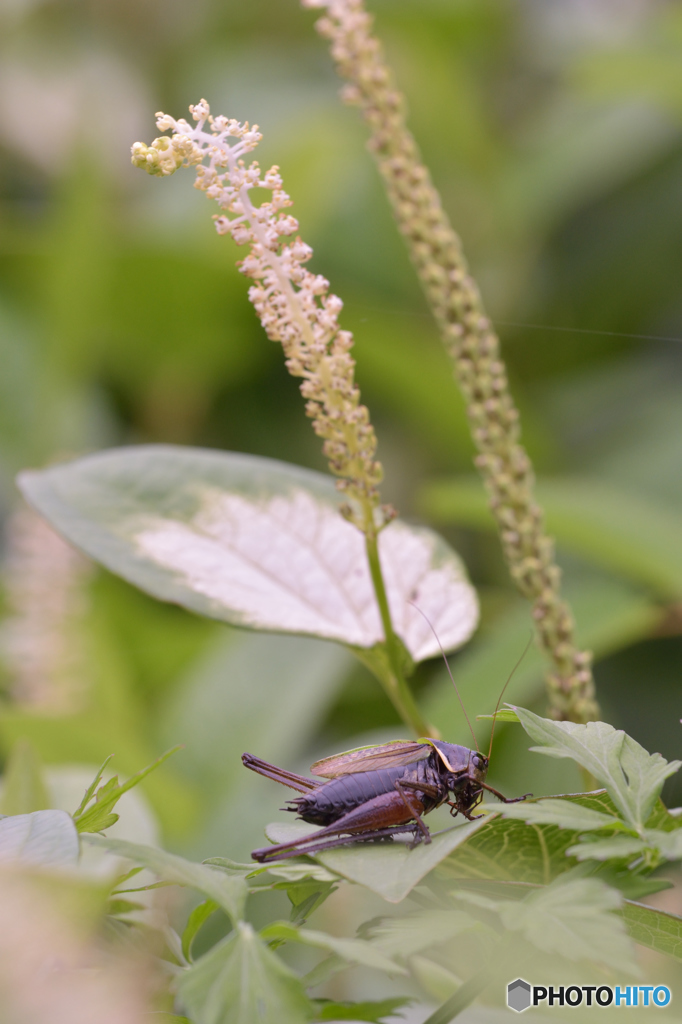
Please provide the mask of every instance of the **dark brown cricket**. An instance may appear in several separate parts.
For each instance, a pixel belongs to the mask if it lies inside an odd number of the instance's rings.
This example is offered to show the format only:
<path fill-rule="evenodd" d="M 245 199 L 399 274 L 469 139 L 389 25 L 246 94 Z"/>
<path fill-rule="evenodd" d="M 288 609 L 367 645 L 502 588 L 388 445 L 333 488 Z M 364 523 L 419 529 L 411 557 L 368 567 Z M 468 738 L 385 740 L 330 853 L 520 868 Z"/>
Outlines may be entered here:
<path fill-rule="evenodd" d="M 242 754 L 243 764 L 250 769 L 304 794 L 289 802 L 287 809 L 298 814 L 303 821 L 324 827 L 313 835 L 252 851 L 252 857 L 259 862 L 272 861 L 333 848 L 352 841 L 389 838 L 399 832 L 413 832 L 413 844 L 432 841 L 422 816 L 447 802 L 453 815 L 461 814 L 469 820 L 474 820 L 473 812 L 486 789 L 505 803 L 519 802 L 532 794 L 508 799 L 486 783 L 489 759 L 477 751 L 438 740 L 428 739 L 417 741 L 394 741 L 381 745 L 358 748 L 319 761 L 311 766 L 311 772 L 320 778 L 313 779 L 284 770 L 247 753 Z"/>

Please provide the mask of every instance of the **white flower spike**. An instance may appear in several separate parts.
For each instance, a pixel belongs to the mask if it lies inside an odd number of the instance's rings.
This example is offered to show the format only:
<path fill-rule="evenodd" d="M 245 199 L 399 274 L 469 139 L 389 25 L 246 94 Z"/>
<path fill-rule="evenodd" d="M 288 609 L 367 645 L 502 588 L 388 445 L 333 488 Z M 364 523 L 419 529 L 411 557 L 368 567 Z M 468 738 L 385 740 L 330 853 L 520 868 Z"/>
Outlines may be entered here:
<path fill-rule="evenodd" d="M 353 342 L 352 333 L 340 329 L 338 317 L 344 303 L 329 291 L 329 283 L 323 276 L 312 274 L 305 266 L 312 256 L 312 249 L 297 236 L 298 221 L 284 210 L 292 205 L 276 165 L 263 174 L 257 162 L 245 163 L 243 157 L 255 149 L 262 137 L 257 126 L 211 115 L 208 103 L 204 100 L 190 108 L 195 125 L 159 112 L 156 126 L 173 134 L 156 139 L 150 147 L 138 141 L 132 148 L 132 163 L 153 175 L 168 176 L 182 166 L 197 166 L 195 186 L 216 202 L 222 212 L 214 216 L 219 234 L 230 234 L 238 245 L 250 245 L 250 252 L 240 263 L 241 272 L 254 281 L 248 294 L 270 339 L 282 343 L 289 373 L 303 379 L 301 390 L 316 433 L 324 440 L 323 450 L 339 487 L 348 500 L 343 514 L 368 535 L 375 535 L 395 514 L 391 508 L 380 505 L 378 487 L 384 472 L 375 457 L 376 437 L 353 377 L 355 364 L 350 352 Z M 249 195 L 254 188 L 270 191 L 270 199 L 256 206 Z"/>

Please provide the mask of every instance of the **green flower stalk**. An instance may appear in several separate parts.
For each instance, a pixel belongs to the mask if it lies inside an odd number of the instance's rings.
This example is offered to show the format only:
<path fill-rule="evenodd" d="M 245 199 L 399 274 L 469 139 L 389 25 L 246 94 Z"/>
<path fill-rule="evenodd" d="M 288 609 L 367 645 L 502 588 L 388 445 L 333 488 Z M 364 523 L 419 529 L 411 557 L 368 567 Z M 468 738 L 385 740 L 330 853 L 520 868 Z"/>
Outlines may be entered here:
<path fill-rule="evenodd" d="M 303 7 L 326 9 L 316 28 L 331 44 L 331 53 L 340 76 L 347 82 L 341 93 L 345 101 L 360 107 L 371 134 L 368 144 L 383 179 L 393 211 L 453 362 L 457 380 L 465 398 L 472 436 L 478 452 L 475 462 L 487 490 L 511 574 L 522 593 L 531 601 L 540 644 L 554 664 L 547 682 L 552 716 L 582 723 L 599 717 L 591 670 L 591 653 L 576 648 L 571 610 L 560 594 L 560 571 L 555 561 L 553 540 L 545 533 L 542 510 L 534 498 L 534 477 L 531 461 L 520 441 L 519 414 L 511 395 L 497 337 L 484 310 L 477 285 L 469 273 L 460 240 L 450 224 L 415 141 L 406 125 L 404 101 L 383 58 L 380 42 L 371 33 L 372 21 L 361 0 L 301 0 Z"/>
<path fill-rule="evenodd" d="M 316 433 L 323 439 L 323 452 L 346 500 L 341 513 L 364 533 L 369 566 L 382 622 L 389 666 L 378 676 L 402 718 L 419 735 L 436 735 L 436 731 L 422 719 L 405 681 L 403 666 L 410 660 L 393 628 L 378 552 L 378 533 L 397 513 L 389 506 L 381 504 L 379 490 L 384 471 L 375 456 L 377 443 L 367 408 L 360 401 L 360 393 L 354 381 L 353 334 L 340 328 L 338 318 L 344 303 L 329 291 L 329 281 L 305 268 L 313 250 L 297 236 L 298 221 L 286 211 L 292 204 L 276 165 L 263 174 L 257 162 L 247 164 L 242 157 L 254 150 L 262 138 L 257 126 L 222 117 L 213 117 L 205 100 L 189 108 L 195 124 L 157 113 L 157 127 L 173 134 L 156 139 L 150 147 L 139 141 L 132 146 L 132 163 L 153 175 L 168 176 L 184 165 L 197 167 L 195 186 L 217 203 L 221 212 L 213 216 L 218 234 L 230 234 L 238 245 L 249 245 L 249 252 L 239 265 L 241 272 L 253 281 L 248 293 L 269 338 L 282 344 L 289 373 L 303 379 L 300 388 Z M 250 194 L 254 188 L 270 191 L 270 198 L 255 206 Z"/>

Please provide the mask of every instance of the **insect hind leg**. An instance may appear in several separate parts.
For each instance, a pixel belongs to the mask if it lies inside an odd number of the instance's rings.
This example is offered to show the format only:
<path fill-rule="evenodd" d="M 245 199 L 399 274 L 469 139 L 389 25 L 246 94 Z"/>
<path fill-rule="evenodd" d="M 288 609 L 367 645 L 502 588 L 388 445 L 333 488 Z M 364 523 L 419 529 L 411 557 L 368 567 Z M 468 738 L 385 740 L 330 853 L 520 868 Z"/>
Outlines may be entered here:
<path fill-rule="evenodd" d="M 242 753 L 242 762 L 244 766 L 257 773 L 303 793 L 308 793 L 318 788 L 323 784 L 322 780 L 311 779 L 288 771 L 271 764 L 249 753 Z"/>
<path fill-rule="evenodd" d="M 310 836 L 269 847 L 253 851 L 251 857 L 261 862 L 278 859 L 282 854 L 286 857 L 300 855 L 368 838 L 376 838 L 396 832 L 413 831 L 415 827 L 411 821 L 415 816 L 413 808 L 407 806 L 403 794 L 393 790 L 373 798 L 339 817 L 335 822 Z M 351 833 L 350 838 L 339 839 L 342 833 Z"/>

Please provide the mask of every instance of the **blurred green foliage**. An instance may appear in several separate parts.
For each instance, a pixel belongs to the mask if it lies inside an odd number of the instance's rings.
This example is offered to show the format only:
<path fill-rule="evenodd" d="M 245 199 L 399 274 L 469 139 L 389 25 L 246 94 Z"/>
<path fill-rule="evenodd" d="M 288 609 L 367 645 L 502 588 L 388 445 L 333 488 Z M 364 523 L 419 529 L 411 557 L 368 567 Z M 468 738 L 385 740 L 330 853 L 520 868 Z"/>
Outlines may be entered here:
<path fill-rule="evenodd" d="M 295 387 L 249 306 L 234 244 L 213 232 L 209 207 L 180 179 L 150 180 L 129 165 L 129 145 L 153 134 L 153 113 L 160 108 L 179 116 L 203 95 L 217 112 L 257 122 L 264 134 L 261 163 L 279 163 L 314 262 L 346 304 L 342 323 L 355 332 L 358 380 L 373 417 L 387 474 L 384 499 L 442 529 L 465 559 L 484 601 L 481 634 L 452 661 L 471 714 L 489 712 L 529 633 L 529 618 L 511 586 L 471 478 L 471 449 L 463 408 L 368 155 L 355 111 L 342 108 L 327 53 L 295 0 L 164 2 L 15 0 L 0 11 L 0 353 L 0 497 L 7 516 L 17 501 L 11 478 L 18 469 L 115 444 L 163 440 L 257 453 L 320 469 L 325 467 Z M 679 562 L 682 539 L 682 291 L 678 269 L 682 255 L 682 18 L 677 4 L 510 0 L 377 0 L 372 6 L 392 64 L 410 103 L 411 123 L 501 334 L 526 441 L 539 472 L 581 638 L 597 652 L 596 683 L 605 718 L 670 759 L 679 748 L 678 689 L 682 654 Z M 5 757 L 19 737 L 29 737 L 45 763 L 98 763 L 115 750 L 117 771 L 132 772 L 177 741 L 187 748 L 143 784 L 171 843 L 204 857 L 232 843 L 230 855 L 245 856 L 282 799 L 260 779 L 245 779 L 238 757 L 246 743 L 270 760 L 303 770 L 316 755 L 400 732 L 393 710 L 369 674 L 334 648 L 308 640 L 247 636 L 158 604 L 100 571 L 86 583 L 86 692 L 77 709 L 57 715 L 21 700 L 7 670 L 0 736 Z M 518 734 L 501 728 L 491 782 L 537 793 L 578 787 L 568 762 L 539 767 Z M 420 667 L 413 686 L 426 711 L 454 742 L 467 734 L 441 664 Z M 506 696 L 543 708 L 540 659 L 529 654 Z"/>

